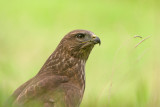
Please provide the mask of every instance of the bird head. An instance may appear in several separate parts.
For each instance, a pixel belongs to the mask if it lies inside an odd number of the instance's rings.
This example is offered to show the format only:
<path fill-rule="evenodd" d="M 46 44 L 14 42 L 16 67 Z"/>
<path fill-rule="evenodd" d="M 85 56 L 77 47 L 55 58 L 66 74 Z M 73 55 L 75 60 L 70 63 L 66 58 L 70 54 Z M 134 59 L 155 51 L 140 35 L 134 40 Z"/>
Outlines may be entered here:
<path fill-rule="evenodd" d="M 95 34 L 90 31 L 84 30 L 75 30 L 70 32 L 62 39 L 63 40 L 59 43 L 63 46 L 64 50 L 68 51 L 70 54 L 71 55 L 77 57 L 85 58 L 87 60 L 88 57 L 91 51 L 95 44 L 99 44 L 100 46 L 101 42 L 100 39 Z"/>

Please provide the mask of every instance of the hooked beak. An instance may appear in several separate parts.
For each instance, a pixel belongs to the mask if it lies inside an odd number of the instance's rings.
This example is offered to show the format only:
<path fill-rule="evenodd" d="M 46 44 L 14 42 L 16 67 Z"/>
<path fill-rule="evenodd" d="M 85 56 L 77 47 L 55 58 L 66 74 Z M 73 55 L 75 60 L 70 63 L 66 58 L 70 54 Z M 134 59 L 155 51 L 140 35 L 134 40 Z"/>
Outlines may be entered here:
<path fill-rule="evenodd" d="M 92 36 L 92 42 L 93 40 L 94 44 L 99 44 L 100 46 L 101 43 L 100 38 L 95 35 Z"/>

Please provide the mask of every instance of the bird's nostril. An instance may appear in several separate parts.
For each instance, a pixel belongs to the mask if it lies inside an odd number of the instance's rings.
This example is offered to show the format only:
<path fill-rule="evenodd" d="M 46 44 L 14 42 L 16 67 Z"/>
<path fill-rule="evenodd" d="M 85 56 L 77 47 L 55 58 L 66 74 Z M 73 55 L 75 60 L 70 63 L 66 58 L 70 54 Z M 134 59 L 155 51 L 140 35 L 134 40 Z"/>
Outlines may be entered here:
<path fill-rule="evenodd" d="M 97 36 L 93 34 L 92 37 L 92 39 L 95 39 Z"/>

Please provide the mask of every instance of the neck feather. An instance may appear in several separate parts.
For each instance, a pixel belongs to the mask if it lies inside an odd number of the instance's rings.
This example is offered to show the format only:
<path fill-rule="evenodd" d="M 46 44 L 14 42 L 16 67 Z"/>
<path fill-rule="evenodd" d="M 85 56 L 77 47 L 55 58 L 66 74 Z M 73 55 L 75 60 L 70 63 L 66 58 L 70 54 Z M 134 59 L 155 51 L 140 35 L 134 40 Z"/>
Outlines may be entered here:
<path fill-rule="evenodd" d="M 71 76 L 75 74 L 76 71 L 81 70 L 82 70 L 83 67 L 84 69 L 85 63 L 88 57 L 86 59 L 81 56 L 76 55 L 80 53 L 75 54 L 77 53 L 72 53 L 66 50 L 65 47 L 64 47 L 60 44 L 47 60 L 43 66 L 38 74 L 40 74 L 44 72 L 49 72 L 53 74 L 64 75 L 71 75 Z M 71 71 L 73 72 L 70 72 Z"/>

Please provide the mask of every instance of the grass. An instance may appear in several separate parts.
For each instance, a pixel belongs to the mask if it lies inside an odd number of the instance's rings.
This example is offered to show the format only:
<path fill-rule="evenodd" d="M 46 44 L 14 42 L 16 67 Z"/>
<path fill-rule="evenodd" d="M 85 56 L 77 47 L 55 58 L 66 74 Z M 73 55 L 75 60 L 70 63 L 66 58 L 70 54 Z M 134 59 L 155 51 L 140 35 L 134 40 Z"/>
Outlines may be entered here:
<path fill-rule="evenodd" d="M 160 89 L 159 80 L 160 60 L 159 56 L 160 52 L 159 47 L 160 32 L 159 30 L 160 26 L 159 1 L 153 0 L 144 1 L 142 0 L 132 0 L 128 1 L 124 0 L 119 1 L 113 0 L 101 0 L 103 1 L 87 0 L 75 1 L 71 0 L 67 1 L 63 0 L 58 0 L 52 1 L 48 0 L 44 1 L 30 1 L 32 0 L 23 1 L 17 0 L 13 1 L 1 0 L 0 3 L 0 85 L 0 106 L 12 93 L 17 87 L 35 75 L 48 57 L 54 50 L 59 42 L 65 34 L 74 29 L 85 29 L 93 31 L 96 35 L 100 37 L 102 43 L 101 46 L 95 46 L 87 62 L 86 69 L 86 87 L 84 96 L 81 107 L 160 107 Z M 134 35 L 138 35 L 143 38 L 134 38 Z M 150 36 L 152 38 L 145 39 Z"/>

